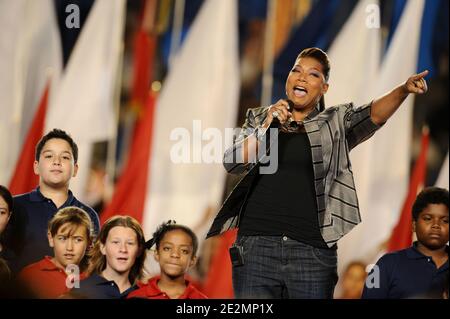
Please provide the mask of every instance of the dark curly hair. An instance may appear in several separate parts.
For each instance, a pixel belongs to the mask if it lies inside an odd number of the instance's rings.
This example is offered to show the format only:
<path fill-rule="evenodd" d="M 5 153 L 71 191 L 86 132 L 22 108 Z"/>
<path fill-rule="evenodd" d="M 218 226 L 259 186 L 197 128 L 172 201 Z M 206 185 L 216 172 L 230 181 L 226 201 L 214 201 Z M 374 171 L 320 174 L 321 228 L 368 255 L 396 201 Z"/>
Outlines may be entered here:
<path fill-rule="evenodd" d="M 412 210 L 412 214 L 413 220 L 417 221 L 420 213 L 430 204 L 444 204 L 448 210 L 449 204 L 449 191 L 445 189 L 437 187 L 427 187 L 422 190 L 418 195 L 413 205 Z"/>
<path fill-rule="evenodd" d="M 181 230 L 191 237 L 192 241 L 193 249 L 193 256 L 197 256 L 196 255 L 198 248 L 198 239 L 194 232 L 188 227 L 183 225 L 176 224 L 176 221 L 170 220 L 162 224 L 161 224 L 153 234 L 153 238 L 146 242 L 145 248 L 150 249 L 155 244 L 158 251 L 160 244 L 166 233 L 176 230 Z"/>

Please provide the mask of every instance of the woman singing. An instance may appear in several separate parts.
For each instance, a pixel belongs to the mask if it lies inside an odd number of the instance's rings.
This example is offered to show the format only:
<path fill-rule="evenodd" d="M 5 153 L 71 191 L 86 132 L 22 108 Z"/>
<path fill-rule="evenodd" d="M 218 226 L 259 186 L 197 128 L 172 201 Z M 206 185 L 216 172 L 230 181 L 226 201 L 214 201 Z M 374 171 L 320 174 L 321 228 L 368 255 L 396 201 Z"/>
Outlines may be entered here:
<path fill-rule="evenodd" d="M 233 285 L 236 298 L 332 298 L 337 279 L 337 241 L 361 221 L 357 197 L 349 155 L 350 150 L 370 137 L 390 118 L 410 93 L 422 94 L 427 91 L 426 77 L 428 70 L 413 76 L 387 94 L 363 106 L 355 107 L 351 103 L 325 108 L 323 97 L 328 89 L 330 66 L 326 53 L 317 48 L 307 48 L 299 54 L 287 78 L 285 87 L 287 97 L 268 107 L 261 107 L 247 110 L 246 120 L 236 141 L 224 154 L 224 165 L 227 171 L 235 174 L 246 173 L 222 206 L 209 232 L 208 237 L 216 235 L 232 228 L 239 228 L 237 240 L 230 251 L 233 264 Z M 276 160 L 276 170 L 268 174 L 263 171 L 266 151 L 270 151 L 270 166 Z"/>

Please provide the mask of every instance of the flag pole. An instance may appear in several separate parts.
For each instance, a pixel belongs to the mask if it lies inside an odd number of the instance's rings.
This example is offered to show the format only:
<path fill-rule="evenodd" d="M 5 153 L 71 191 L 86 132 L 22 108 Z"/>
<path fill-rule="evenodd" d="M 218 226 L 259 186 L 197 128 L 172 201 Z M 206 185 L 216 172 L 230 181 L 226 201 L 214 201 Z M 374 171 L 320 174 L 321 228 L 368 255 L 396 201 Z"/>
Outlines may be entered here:
<path fill-rule="evenodd" d="M 174 17 L 173 21 L 170 48 L 169 62 L 169 66 L 172 66 L 174 57 L 176 56 L 181 42 L 181 37 L 184 20 L 185 0 L 175 0 Z"/>
<path fill-rule="evenodd" d="M 276 9 L 277 0 L 268 0 L 268 6 L 266 22 L 266 26 L 264 38 L 264 58 L 262 86 L 262 92 L 261 105 L 267 106 L 271 104 L 272 97 L 273 77 L 274 50 L 274 37 L 275 31 Z"/>
<path fill-rule="evenodd" d="M 125 16 L 122 18 L 123 23 L 122 26 L 122 35 L 119 48 L 119 58 L 117 64 L 114 93 L 113 98 L 113 103 L 114 111 L 115 129 L 111 138 L 108 142 L 107 152 L 106 171 L 106 184 L 104 198 L 104 200 L 107 204 L 111 200 L 114 192 L 116 168 L 117 163 L 116 159 L 118 130 L 119 122 L 120 105 L 122 81 L 122 73 L 124 53 L 124 38 L 123 40 L 125 25 Z M 123 14 L 125 15 L 125 11 L 124 9 Z"/>

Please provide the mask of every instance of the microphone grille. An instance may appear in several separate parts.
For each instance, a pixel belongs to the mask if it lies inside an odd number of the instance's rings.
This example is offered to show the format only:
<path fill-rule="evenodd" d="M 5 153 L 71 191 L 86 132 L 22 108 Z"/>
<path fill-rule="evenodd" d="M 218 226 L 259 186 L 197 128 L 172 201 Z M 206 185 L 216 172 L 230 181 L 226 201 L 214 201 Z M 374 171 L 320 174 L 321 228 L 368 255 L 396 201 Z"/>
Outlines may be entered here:
<path fill-rule="evenodd" d="M 292 111 L 294 107 L 294 103 L 289 99 L 286 100 L 289 105 L 289 110 Z"/>

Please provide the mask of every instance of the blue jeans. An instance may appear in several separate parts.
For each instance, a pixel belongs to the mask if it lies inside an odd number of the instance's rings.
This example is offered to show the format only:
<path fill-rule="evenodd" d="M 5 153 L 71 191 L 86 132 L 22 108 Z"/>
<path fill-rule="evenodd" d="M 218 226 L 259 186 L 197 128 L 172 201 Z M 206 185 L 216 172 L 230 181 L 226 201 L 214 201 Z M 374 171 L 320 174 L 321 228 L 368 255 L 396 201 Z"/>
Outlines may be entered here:
<path fill-rule="evenodd" d="M 233 287 L 236 298 L 248 298 L 257 299 L 261 298 L 270 299 L 292 298 L 299 299 L 328 299 L 333 298 L 334 289 L 337 282 L 337 251 L 333 249 L 316 248 L 284 236 L 238 236 L 236 243 L 243 247 L 244 265 L 240 266 L 233 266 L 232 272 L 233 276 Z"/>

